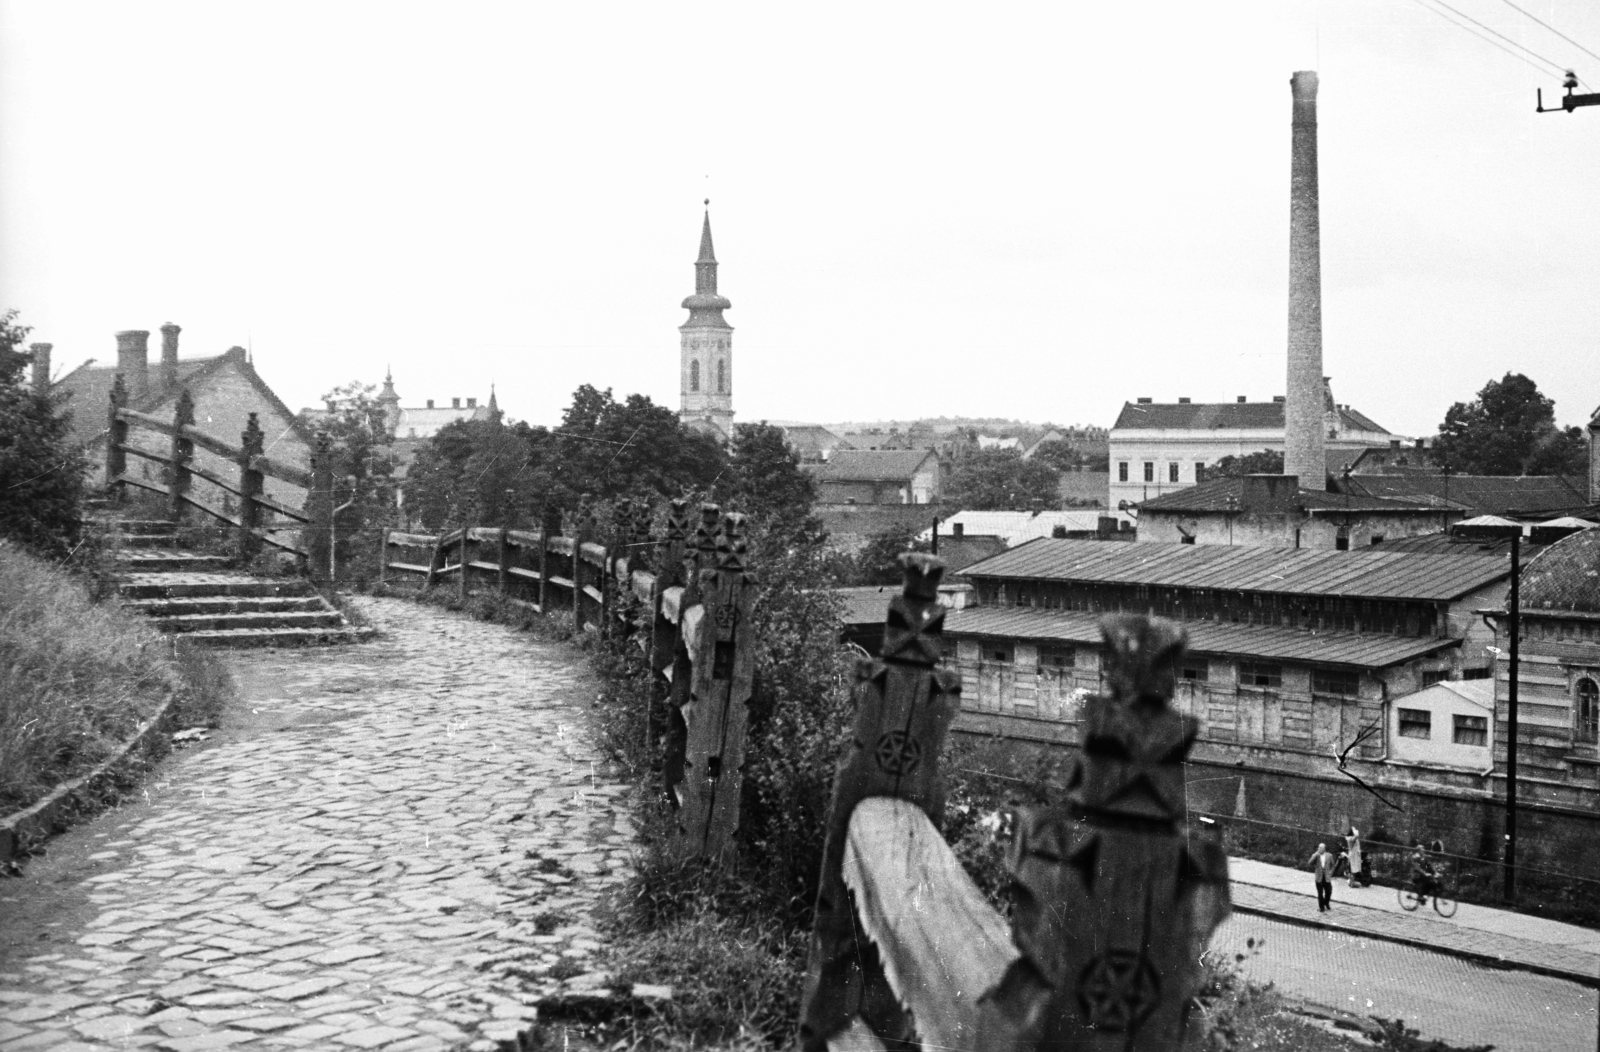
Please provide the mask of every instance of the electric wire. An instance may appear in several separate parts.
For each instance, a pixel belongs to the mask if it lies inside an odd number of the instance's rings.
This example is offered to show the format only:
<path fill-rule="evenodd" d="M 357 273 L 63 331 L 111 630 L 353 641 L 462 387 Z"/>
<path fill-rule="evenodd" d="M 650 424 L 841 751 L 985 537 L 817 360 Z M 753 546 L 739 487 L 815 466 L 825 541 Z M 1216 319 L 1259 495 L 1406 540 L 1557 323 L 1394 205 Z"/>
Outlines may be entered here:
<path fill-rule="evenodd" d="M 1590 56 L 1600 60 L 1600 55 L 1555 28 L 1509 0 L 1501 0 L 1506 4 L 1526 17 Z"/>
<path fill-rule="evenodd" d="M 1565 74 L 1566 68 L 1522 46 L 1498 33 L 1494 33 L 1546 65 L 1548 69 L 1542 67 L 1532 60 L 1512 50 L 1501 43 L 1476 31 L 1469 26 L 1431 6 L 1423 0 L 1412 0 L 1418 5 L 1489 44 L 1535 69 L 1544 75 L 1550 75 L 1552 70 L 1558 75 Z M 1441 0 L 1432 1 L 1476 25 L 1483 25 L 1450 7 Z"/>

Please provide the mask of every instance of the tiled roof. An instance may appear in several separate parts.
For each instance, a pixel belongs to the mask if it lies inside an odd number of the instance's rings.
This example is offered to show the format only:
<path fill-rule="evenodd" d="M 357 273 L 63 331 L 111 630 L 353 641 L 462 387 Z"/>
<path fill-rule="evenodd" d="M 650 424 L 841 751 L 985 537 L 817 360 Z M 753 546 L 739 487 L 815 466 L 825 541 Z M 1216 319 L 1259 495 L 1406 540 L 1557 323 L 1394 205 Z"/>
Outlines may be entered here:
<path fill-rule="evenodd" d="M 1501 514 L 1536 514 L 1565 511 L 1587 503 L 1586 481 L 1558 476 L 1486 476 L 1407 473 L 1403 475 L 1352 475 L 1347 482 L 1353 493 L 1392 499 L 1435 500 L 1442 506 L 1460 507 L 1476 513 Z"/>
<path fill-rule="evenodd" d="M 954 536 L 956 526 L 960 525 L 965 536 L 994 536 L 1002 539 L 1007 548 L 1036 538 L 1052 536 L 1055 527 L 1061 526 L 1070 531 L 1095 531 L 1101 514 L 1097 511 L 973 511 L 963 510 L 943 519 L 940 524 L 941 550 L 946 539 Z M 932 526 L 918 535 L 918 540 L 931 541 Z"/>
<path fill-rule="evenodd" d="M 1520 605 L 1527 611 L 1566 611 L 1600 615 L 1600 529 L 1590 529 L 1579 532 L 1550 545 L 1528 562 L 1521 572 Z"/>
<path fill-rule="evenodd" d="M 1188 636 L 1188 649 L 1191 653 L 1374 668 L 1387 667 L 1458 645 L 1460 640 L 1449 638 L 1418 638 L 1345 632 L 1310 632 L 1290 628 L 1205 621 L 1180 621 Z M 946 615 L 945 632 L 950 635 L 972 635 L 1017 639 L 1058 640 L 1091 645 L 1101 644 L 1100 615 L 1078 612 L 983 606 L 951 611 Z"/>
<path fill-rule="evenodd" d="M 1201 512 L 1248 511 L 1240 503 L 1246 481 L 1239 478 L 1224 478 L 1201 483 L 1155 497 L 1138 505 L 1141 511 L 1176 512 Z M 1431 503 L 1383 499 L 1360 494 L 1331 494 L 1321 490 L 1301 488 L 1294 499 L 1295 506 L 1302 510 L 1354 511 L 1384 513 L 1413 513 L 1435 507 Z"/>
<path fill-rule="evenodd" d="M 825 463 L 816 474 L 817 480 L 826 482 L 849 481 L 890 481 L 903 482 L 911 478 L 933 455 L 930 450 L 877 450 L 841 449 L 834 452 L 830 460 Z"/>
<path fill-rule="evenodd" d="M 841 601 L 841 621 L 846 625 L 881 624 L 885 621 L 889 602 L 901 592 L 901 586 L 884 584 L 879 586 L 861 586 L 837 588 L 832 591 Z"/>
<path fill-rule="evenodd" d="M 1007 545 L 1001 538 L 990 536 L 941 536 L 939 544 L 939 557 L 946 565 L 945 579 L 952 579 L 960 575 L 965 568 L 1006 550 Z"/>
<path fill-rule="evenodd" d="M 1281 402 L 1233 402 L 1229 403 L 1126 403 L 1112 428 L 1120 429 L 1209 430 L 1283 430 L 1285 426 L 1285 404 Z M 1348 429 L 1388 434 L 1387 430 L 1355 410 L 1346 407 L 1339 410 L 1342 426 Z"/>
<path fill-rule="evenodd" d="M 1391 553 L 1371 548 L 1354 551 L 1154 543 L 1129 544 L 1095 541 L 1040 539 L 1010 550 L 965 570 L 968 577 L 1074 581 L 1249 592 L 1332 595 L 1352 597 L 1436 601 L 1451 601 L 1509 575 L 1509 565 L 1499 558 Z"/>

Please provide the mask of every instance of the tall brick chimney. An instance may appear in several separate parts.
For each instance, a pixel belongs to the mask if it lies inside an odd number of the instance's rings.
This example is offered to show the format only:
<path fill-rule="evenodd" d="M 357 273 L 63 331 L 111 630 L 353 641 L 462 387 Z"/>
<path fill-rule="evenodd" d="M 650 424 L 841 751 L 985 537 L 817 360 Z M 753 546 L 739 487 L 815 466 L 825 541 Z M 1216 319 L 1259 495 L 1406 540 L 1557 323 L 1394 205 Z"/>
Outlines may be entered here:
<path fill-rule="evenodd" d="M 54 345 L 48 343 L 34 343 L 30 345 L 31 357 L 31 383 L 36 394 L 45 395 L 49 393 L 50 385 L 51 353 Z"/>
<path fill-rule="evenodd" d="M 1588 498 L 1593 503 L 1600 504 L 1600 410 L 1597 410 L 1594 416 L 1587 425 L 1589 444 L 1589 477 Z"/>
<path fill-rule="evenodd" d="M 148 342 L 150 333 L 146 330 L 129 330 L 116 333 L 118 360 L 117 370 L 122 376 L 130 405 L 136 405 L 144 399 L 148 392 Z"/>
<path fill-rule="evenodd" d="M 160 381 L 163 391 L 172 391 L 178 386 L 178 346 L 181 329 L 177 324 L 169 322 L 161 326 L 162 340 L 162 353 L 160 369 Z"/>
<path fill-rule="evenodd" d="M 1325 488 L 1326 468 L 1324 445 L 1324 389 L 1322 353 L 1316 99 L 1319 78 L 1313 70 L 1293 73 L 1291 84 L 1293 99 L 1291 180 L 1291 221 L 1285 453 L 1284 474 L 1297 476 L 1302 487 L 1320 491 Z"/>

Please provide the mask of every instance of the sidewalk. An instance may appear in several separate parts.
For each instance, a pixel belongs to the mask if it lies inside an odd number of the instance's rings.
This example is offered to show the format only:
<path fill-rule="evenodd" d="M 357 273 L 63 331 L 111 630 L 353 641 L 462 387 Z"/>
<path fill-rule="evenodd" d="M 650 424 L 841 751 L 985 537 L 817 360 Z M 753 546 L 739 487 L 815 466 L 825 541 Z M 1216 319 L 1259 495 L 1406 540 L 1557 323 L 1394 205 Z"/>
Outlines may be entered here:
<path fill-rule="evenodd" d="M 1234 910 L 1275 917 L 1306 925 L 1368 935 L 1456 955 L 1568 979 L 1591 986 L 1600 986 L 1600 932 L 1538 917 L 1463 902 L 1452 919 L 1442 918 L 1428 905 L 1411 914 L 1401 909 L 1395 888 L 1377 885 L 1352 889 L 1343 878 L 1335 880 L 1331 911 L 1318 912 L 1311 872 L 1235 857 L 1229 859 Z"/>

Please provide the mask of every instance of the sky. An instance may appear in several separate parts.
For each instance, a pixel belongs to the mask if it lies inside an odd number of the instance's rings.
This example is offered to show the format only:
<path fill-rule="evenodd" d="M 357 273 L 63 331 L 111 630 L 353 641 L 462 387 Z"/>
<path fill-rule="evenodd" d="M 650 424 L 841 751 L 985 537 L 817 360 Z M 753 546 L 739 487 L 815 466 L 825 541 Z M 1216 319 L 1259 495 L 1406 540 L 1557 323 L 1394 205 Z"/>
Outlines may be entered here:
<path fill-rule="evenodd" d="M 946 415 L 1110 425 L 1125 400 L 1263 401 L 1285 390 L 1291 72 L 1318 70 L 1325 366 L 1336 396 L 1400 435 L 1432 434 L 1448 407 L 1510 370 L 1527 374 L 1555 401 L 1558 423 L 1581 424 L 1600 401 L 1600 109 L 1535 114 L 1535 88 L 1552 98 L 1568 65 L 1600 91 L 1599 5 L 1572 0 L 1304 0 L 1114 4 L 457 4 L 0 1 L 0 301 L 54 348 L 56 371 L 115 356 L 115 331 L 180 323 L 184 357 L 249 346 L 259 373 L 295 408 L 340 384 L 392 374 L 404 404 L 496 393 L 511 417 L 553 424 L 583 382 L 677 407 L 679 302 L 691 292 L 704 198 L 709 198 L 723 293 L 734 303 L 734 406 L 740 420 L 872 421 Z"/>

